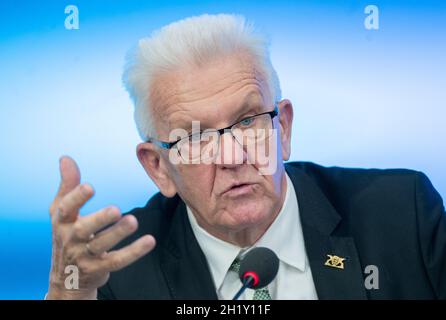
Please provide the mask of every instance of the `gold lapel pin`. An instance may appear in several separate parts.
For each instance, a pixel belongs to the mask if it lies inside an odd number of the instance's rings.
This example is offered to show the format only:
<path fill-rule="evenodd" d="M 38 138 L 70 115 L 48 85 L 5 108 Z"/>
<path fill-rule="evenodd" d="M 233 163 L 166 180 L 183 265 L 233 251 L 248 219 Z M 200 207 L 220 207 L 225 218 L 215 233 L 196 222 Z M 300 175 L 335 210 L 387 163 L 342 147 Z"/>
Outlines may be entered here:
<path fill-rule="evenodd" d="M 344 260 L 346 259 L 335 255 L 327 255 L 328 259 L 326 261 L 324 265 L 327 266 L 340 269 L 344 269 Z"/>

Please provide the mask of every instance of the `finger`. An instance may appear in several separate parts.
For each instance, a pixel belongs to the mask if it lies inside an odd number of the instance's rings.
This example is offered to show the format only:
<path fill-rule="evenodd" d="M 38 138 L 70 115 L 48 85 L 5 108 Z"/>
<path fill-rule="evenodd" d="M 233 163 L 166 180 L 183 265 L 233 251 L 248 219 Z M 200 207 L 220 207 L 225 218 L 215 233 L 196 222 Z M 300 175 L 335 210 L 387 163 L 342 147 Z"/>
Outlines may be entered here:
<path fill-rule="evenodd" d="M 154 248 L 156 243 L 154 238 L 150 235 L 145 235 L 124 248 L 114 251 L 109 252 L 106 256 L 105 259 L 99 260 L 99 266 L 102 268 L 111 272 L 119 270 L 131 264 L 142 257 L 148 253 Z"/>
<path fill-rule="evenodd" d="M 111 249 L 121 241 L 136 231 L 138 227 L 138 223 L 135 217 L 131 215 L 126 215 L 115 224 L 109 228 L 101 232 L 94 237 L 94 239 L 89 242 L 89 250 L 97 255 L 102 253 Z"/>
<path fill-rule="evenodd" d="M 80 171 L 75 161 L 71 157 L 67 156 L 62 156 L 60 159 L 60 164 L 59 166 L 61 179 L 58 192 L 56 197 L 62 198 L 64 196 L 78 185 L 80 184 Z"/>
<path fill-rule="evenodd" d="M 93 196 L 94 192 L 93 188 L 88 184 L 83 184 L 77 186 L 67 194 L 63 197 L 58 206 L 58 218 L 60 222 L 72 222 L 76 220 L 78 216 L 80 208 Z"/>
<path fill-rule="evenodd" d="M 80 182 L 80 172 L 76 163 L 73 159 L 67 156 L 62 156 L 59 160 L 60 181 L 58 190 L 53 202 L 50 207 L 50 215 L 53 216 L 57 212 L 57 208 L 61 200 L 65 195 L 76 187 Z"/>
<path fill-rule="evenodd" d="M 117 222 L 121 218 L 121 214 L 119 209 L 115 207 L 107 207 L 109 208 L 104 208 L 93 214 L 80 218 L 74 223 L 73 228 L 74 237 L 78 240 L 85 241 L 89 240 L 91 235 L 108 226 L 113 223 Z"/>

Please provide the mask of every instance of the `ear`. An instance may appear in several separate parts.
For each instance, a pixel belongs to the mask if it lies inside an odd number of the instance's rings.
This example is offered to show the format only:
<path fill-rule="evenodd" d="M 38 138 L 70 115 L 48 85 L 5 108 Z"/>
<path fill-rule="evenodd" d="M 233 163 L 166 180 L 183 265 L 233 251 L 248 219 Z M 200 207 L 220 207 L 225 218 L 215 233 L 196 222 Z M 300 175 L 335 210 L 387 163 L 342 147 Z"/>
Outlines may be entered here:
<path fill-rule="evenodd" d="M 285 162 L 289 159 L 291 151 L 291 135 L 293 116 L 293 110 L 292 103 L 288 99 L 284 99 L 279 102 L 278 106 L 279 110 L 279 121 L 281 133 L 281 139 L 282 157 Z"/>
<path fill-rule="evenodd" d="M 166 161 L 162 156 L 160 152 L 156 146 L 151 143 L 144 142 L 137 145 L 137 156 L 139 161 L 142 165 L 148 175 L 157 186 L 162 194 L 167 197 L 173 197 L 177 192 L 176 187 L 173 181 L 169 176 Z"/>

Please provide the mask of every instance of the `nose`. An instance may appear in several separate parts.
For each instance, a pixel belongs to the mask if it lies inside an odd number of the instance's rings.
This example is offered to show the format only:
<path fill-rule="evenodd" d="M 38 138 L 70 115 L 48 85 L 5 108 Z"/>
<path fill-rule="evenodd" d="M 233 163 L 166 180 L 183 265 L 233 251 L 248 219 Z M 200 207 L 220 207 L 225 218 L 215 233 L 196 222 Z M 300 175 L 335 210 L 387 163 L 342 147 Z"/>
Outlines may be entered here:
<path fill-rule="evenodd" d="M 242 145 L 238 142 L 236 140 L 233 135 L 229 132 L 220 135 L 220 144 L 216 160 L 216 164 L 222 167 L 227 168 L 233 168 L 241 165 L 247 163 L 247 154 Z"/>

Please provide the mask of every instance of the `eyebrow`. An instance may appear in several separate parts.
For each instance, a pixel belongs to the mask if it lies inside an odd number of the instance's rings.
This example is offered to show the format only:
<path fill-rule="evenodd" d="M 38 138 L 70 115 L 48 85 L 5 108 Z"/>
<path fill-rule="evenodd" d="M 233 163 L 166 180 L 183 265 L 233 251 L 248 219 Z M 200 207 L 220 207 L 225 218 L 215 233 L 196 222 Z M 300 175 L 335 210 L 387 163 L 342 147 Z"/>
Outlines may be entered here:
<path fill-rule="evenodd" d="M 228 121 L 228 125 L 236 124 L 237 123 L 246 117 L 250 117 L 247 115 L 252 112 L 253 114 L 249 116 L 253 116 L 259 113 L 263 112 L 264 104 L 257 99 L 252 98 L 259 98 L 258 92 L 249 92 L 243 99 L 238 110 L 234 112 L 231 118 L 230 117 L 231 121 Z M 206 125 L 200 120 L 194 120 L 189 121 L 181 121 L 177 124 L 176 128 L 182 128 L 188 132 L 188 135 L 192 134 L 192 121 L 200 121 L 200 132 L 209 129 L 219 129 L 212 126 Z"/>
<path fill-rule="evenodd" d="M 252 112 L 254 112 L 255 113 L 251 115 L 259 114 L 258 113 L 262 112 L 262 108 L 264 107 L 264 103 L 258 100 L 259 96 L 257 92 L 250 92 L 250 93 L 246 95 L 241 104 L 240 107 L 237 112 L 235 112 L 236 117 L 233 117 L 233 121 L 228 125 L 236 123 L 244 118 L 248 114 Z"/>

